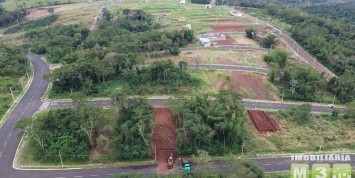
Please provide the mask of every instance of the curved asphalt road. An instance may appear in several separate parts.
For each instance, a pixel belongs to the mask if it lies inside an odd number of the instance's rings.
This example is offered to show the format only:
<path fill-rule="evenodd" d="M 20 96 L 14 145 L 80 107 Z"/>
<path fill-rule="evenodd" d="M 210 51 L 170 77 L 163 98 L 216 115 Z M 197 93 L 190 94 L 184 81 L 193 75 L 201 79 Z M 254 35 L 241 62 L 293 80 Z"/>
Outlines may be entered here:
<path fill-rule="evenodd" d="M 34 66 L 34 78 L 28 90 L 8 117 L 4 124 L 0 129 L 0 178 L 42 178 L 55 177 L 110 177 L 119 172 L 132 172 L 130 171 L 140 172 L 146 175 L 154 173 L 156 168 L 156 165 L 123 167 L 83 169 L 61 170 L 17 170 L 12 167 L 17 148 L 21 139 L 17 136 L 21 130 L 13 128 L 16 122 L 21 118 L 28 117 L 32 117 L 35 112 L 41 109 L 49 107 L 50 108 L 69 106 L 73 103 L 69 102 L 64 102 L 42 103 L 41 98 L 45 92 L 48 86 L 48 82 L 42 79 L 44 75 L 50 72 L 48 65 L 42 61 L 40 56 L 32 54 L 28 54 L 28 58 Z M 244 104 L 248 107 L 274 109 L 281 109 L 288 106 L 284 104 L 275 104 L 271 102 L 263 101 L 246 101 L 245 99 Z M 151 101 L 153 105 L 166 105 L 166 99 L 152 99 Z M 106 106 L 111 105 L 110 101 L 104 100 L 106 101 L 93 101 L 93 104 L 101 106 Z M 276 164 L 270 169 L 264 165 L 264 169 L 269 170 L 283 169 Z M 330 109 L 323 106 L 314 108 L 314 110 L 325 111 Z M 265 158 L 261 159 L 257 159 L 257 163 L 263 160 L 267 160 L 270 158 Z M 285 170 L 289 170 L 288 166 Z M 285 158 L 279 158 L 280 160 Z"/>

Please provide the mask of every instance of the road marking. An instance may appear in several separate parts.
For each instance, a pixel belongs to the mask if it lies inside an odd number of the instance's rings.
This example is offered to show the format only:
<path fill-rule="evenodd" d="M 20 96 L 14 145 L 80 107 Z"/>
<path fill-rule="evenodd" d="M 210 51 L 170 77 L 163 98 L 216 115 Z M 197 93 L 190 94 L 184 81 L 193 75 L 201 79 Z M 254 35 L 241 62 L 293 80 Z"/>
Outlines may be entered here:
<path fill-rule="evenodd" d="M 1 152 L 0 154 L 0 158 L 1 156 L 3 152 Z"/>
<path fill-rule="evenodd" d="M 100 175 L 89 175 L 93 177 L 98 177 Z"/>
<path fill-rule="evenodd" d="M 79 177 L 77 178 L 82 177 L 84 176 L 82 176 L 73 176 L 75 177 Z"/>
<path fill-rule="evenodd" d="M 109 176 L 113 176 L 115 174 L 105 174 Z"/>
<path fill-rule="evenodd" d="M 5 147 L 7 145 L 7 141 L 6 140 L 3 147 Z"/>
<path fill-rule="evenodd" d="M 8 136 L 9 138 L 12 133 L 12 131 L 11 131 Z"/>
<path fill-rule="evenodd" d="M 58 178 L 67 178 L 65 177 L 55 177 Z"/>
<path fill-rule="evenodd" d="M 271 165 L 267 163 L 268 164 L 262 164 L 265 165 Z"/>

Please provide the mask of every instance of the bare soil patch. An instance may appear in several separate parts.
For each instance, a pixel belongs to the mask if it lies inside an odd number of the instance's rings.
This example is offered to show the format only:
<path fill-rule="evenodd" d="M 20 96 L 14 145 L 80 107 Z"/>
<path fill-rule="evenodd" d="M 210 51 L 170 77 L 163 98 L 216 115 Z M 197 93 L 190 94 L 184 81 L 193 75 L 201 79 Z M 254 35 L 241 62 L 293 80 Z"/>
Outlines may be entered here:
<path fill-rule="evenodd" d="M 177 134 L 177 130 L 175 124 L 173 123 L 172 116 L 173 115 L 171 110 L 166 108 L 155 108 L 153 112 L 154 112 L 155 127 L 154 126 L 153 133 L 153 144 L 155 147 L 156 151 L 155 152 L 153 147 L 153 155 L 156 153 L 155 157 L 158 164 L 157 173 L 162 174 L 162 173 L 166 173 L 171 170 L 176 170 L 179 166 L 175 163 L 173 168 L 174 169 L 168 169 L 167 166 L 167 161 L 171 153 L 173 155 L 174 161 L 176 162 L 177 157 L 176 140 Z"/>
<path fill-rule="evenodd" d="M 230 23 L 243 22 L 247 22 L 247 19 L 243 18 L 237 18 L 233 19 L 226 19 L 212 20 L 206 20 L 206 22 L 212 23 L 216 23 L 220 22 L 225 23 Z"/>
<path fill-rule="evenodd" d="M 273 132 L 280 131 L 280 128 L 278 123 L 272 118 L 267 115 L 264 111 L 256 110 L 248 110 L 248 114 L 253 124 L 257 130 L 261 133 L 269 132 Z"/>
<path fill-rule="evenodd" d="M 28 12 L 27 19 L 29 19 L 29 20 L 38 18 L 50 15 L 52 14 L 48 12 L 48 8 L 46 7 L 42 7 L 40 8 L 29 9 L 27 12 Z M 54 13 L 58 13 L 63 11 L 62 10 L 61 7 L 51 7 L 54 8 Z"/>
<path fill-rule="evenodd" d="M 212 32 L 246 32 L 244 31 L 252 26 L 244 25 L 213 25 L 212 28 Z M 267 31 L 263 28 L 257 27 L 253 27 L 256 28 L 257 32 L 263 33 Z"/>
<path fill-rule="evenodd" d="M 237 71 L 233 71 L 232 73 L 231 71 L 231 77 L 229 82 L 226 82 L 221 85 L 220 85 L 219 89 L 223 90 L 227 90 L 228 89 L 236 92 L 240 92 L 243 96 L 244 98 L 263 99 L 272 99 L 272 97 L 264 81 L 265 81 L 260 75 L 251 73 L 241 72 Z"/>
<path fill-rule="evenodd" d="M 179 56 L 173 56 L 154 58 L 149 59 L 144 61 L 147 63 L 152 63 L 156 61 L 162 61 L 170 59 L 175 63 L 177 63 L 182 60 L 192 64 L 212 64 L 235 65 L 250 66 L 255 67 L 268 68 L 267 64 L 263 60 L 263 56 L 265 52 L 261 51 L 249 51 L 245 50 L 245 51 L 221 50 L 222 51 L 215 50 L 211 50 L 202 48 L 198 50 L 184 51 L 179 54 Z"/>

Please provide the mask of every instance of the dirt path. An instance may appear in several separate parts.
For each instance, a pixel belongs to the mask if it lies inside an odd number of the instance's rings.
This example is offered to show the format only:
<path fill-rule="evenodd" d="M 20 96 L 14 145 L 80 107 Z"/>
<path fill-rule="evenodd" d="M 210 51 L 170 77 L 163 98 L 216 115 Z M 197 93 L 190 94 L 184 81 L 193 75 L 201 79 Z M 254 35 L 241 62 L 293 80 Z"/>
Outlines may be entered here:
<path fill-rule="evenodd" d="M 259 132 L 275 132 L 280 130 L 280 128 L 278 124 L 270 117 L 263 111 L 257 110 L 248 110 L 248 113 L 253 124 Z"/>
<path fill-rule="evenodd" d="M 159 174 L 163 174 L 172 171 L 176 170 L 179 166 L 175 163 L 173 169 L 168 169 L 167 166 L 167 161 L 171 153 L 172 154 L 175 161 L 177 158 L 176 140 L 177 134 L 177 130 L 172 118 L 172 112 L 170 109 L 164 108 L 155 108 L 154 110 L 154 114 L 155 126 L 153 130 L 153 143 L 155 147 L 156 151 L 156 155 L 155 155 L 157 163 L 158 163 L 157 172 Z"/>

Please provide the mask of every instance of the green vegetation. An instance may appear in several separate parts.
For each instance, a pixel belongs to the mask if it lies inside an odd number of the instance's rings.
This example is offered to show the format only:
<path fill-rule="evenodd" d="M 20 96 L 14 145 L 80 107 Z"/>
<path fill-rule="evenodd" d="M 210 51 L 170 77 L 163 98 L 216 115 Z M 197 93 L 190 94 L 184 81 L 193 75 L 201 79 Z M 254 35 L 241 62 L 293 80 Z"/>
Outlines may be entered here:
<path fill-rule="evenodd" d="M 3 116 L 5 112 L 9 109 L 13 101 L 10 91 L 10 86 L 15 96 L 19 95 L 25 87 L 21 85 L 21 81 L 24 82 L 21 78 L 26 75 L 26 71 L 29 72 L 29 64 L 24 53 L 23 49 L 15 47 L 11 47 L 5 46 L 0 44 L 0 82 L 0 121 Z"/>
<path fill-rule="evenodd" d="M 33 156 L 33 160 L 41 162 L 58 162 L 62 159 L 68 161 L 85 161 L 89 160 L 89 155 L 90 149 L 94 149 L 97 145 L 96 140 L 98 130 L 103 124 L 104 118 L 103 109 L 94 106 L 77 103 L 74 109 L 68 108 L 54 110 L 50 110 L 40 114 L 33 120 L 33 125 L 29 128 L 28 132 L 30 136 L 30 140 L 29 144 L 31 148 Z"/>
<path fill-rule="evenodd" d="M 221 7 L 214 6 L 213 8 L 206 10 L 204 5 L 200 4 L 188 3 L 191 1 L 186 1 L 186 6 L 179 5 L 179 1 L 174 2 L 170 1 L 151 1 L 148 3 L 144 3 L 140 0 L 130 0 L 123 3 L 114 4 L 111 8 L 115 10 L 132 9 L 141 9 L 145 12 L 149 14 L 155 14 L 155 20 L 159 22 L 164 30 L 171 30 L 182 29 L 182 25 L 191 24 L 193 29 L 195 33 L 210 32 L 212 24 L 205 22 L 210 20 L 227 19 L 233 19 L 234 17 L 226 10 Z M 179 21 L 176 19 L 183 17 L 187 20 L 185 21 Z"/>
<path fill-rule="evenodd" d="M 246 34 L 246 37 L 252 39 L 254 39 L 256 35 L 256 31 L 252 28 L 247 29 L 245 30 Z"/>
<path fill-rule="evenodd" d="M 45 17 L 40 19 L 28 21 L 29 22 L 22 23 L 16 26 L 10 28 L 5 31 L 4 34 L 9 34 L 16 33 L 20 31 L 26 31 L 31 29 L 32 30 L 34 29 L 43 27 L 51 25 L 54 22 L 58 19 L 59 15 L 50 15 L 52 16 Z"/>
<path fill-rule="evenodd" d="M 0 28 L 8 26 L 12 24 L 21 22 L 25 18 L 26 14 L 26 10 L 24 9 L 20 9 L 13 11 L 10 12 L 3 8 L 3 7 L 0 3 Z"/>
<path fill-rule="evenodd" d="M 276 43 L 277 37 L 277 36 L 270 34 L 272 35 L 269 35 L 265 38 L 262 40 L 262 44 L 264 48 L 272 48 L 275 43 Z"/>
<path fill-rule="evenodd" d="M 302 105 L 297 108 L 284 111 L 270 112 L 270 114 L 279 118 L 278 120 L 282 127 L 282 133 L 278 133 L 272 134 L 265 139 L 274 144 L 280 152 L 298 153 L 308 151 L 319 151 L 321 143 L 323 142 L 322 151 L 345 150 L 351 150 L 355 149 L 353 135 L 355 134 L 353 128 L 354 119 L 330 114 L 310 114 L 310 106 Z"/>
<path fill-rule="evenodd" d="M 191 3 L 202 4 L 210 4 L 210 0 L 191 0 Z"/>
<path fill-rule="evenodd" d="M 331 4 L 313 5 L 301 8 L 305 11 L 309 13 L 329 19 L 338 20 L 342 21 L 346 23 L 351 23 L 355 26 L 355 14 L 352 12 L 355 12 L 355 4 L 353 3 L 341 3 L 337 4 Z"/>
<path fill-rule="evenodd" d="M 280 90 L 284 94 L 284 98 L 288 99 L 306 101 L 318 101 L 317 92 L 319 90 L 321 91 L 320 95 L 324 95 L 327 88 L 327 81 L 323 76 L 311 69 L 293 65 L 287 62 L 288 60 L 288 53 L 282 50 L 275 50 L 264 56 L 265 63 L 266 61 L 272 69 L 270 72 L 269 77 L 270 81 L 278 86 Z"/>
<path fill-rule="evenodd" d="M 115 99 L 118 106 L 118 116 L 115 128 L 115 138 L 116 136 L 115 144 L 117 159 L 122 160 L 142 159 L 147 158 L 151 158 L 151 153 L 149 149 L 151 145 L 152 141 L 152 132 L 154 124 L 153 121 L 153 108 L 146 99 L 141 98 L 137 98 L 127 99 L 120 97 L 116 97 Z"/>
<path fill-rule="evenodd" d="M 221 92 L 215 100 L 210 100 L 208 96 L 202 96 L 204 97 L 197 96 L 193 98 L 184 100 L 175 100 L 171 101 L 170 105 L 173 110 L 175 123 L 176 123 L 178 130 L 177 144 L 179 153 L 185 155 L 197 154 L 198 150 L 204 150 L 212 155 L 221 154 L 225 154 L 231 152 L 236 153 L 239 151 L 243 141 L 247 139 L 248 135 L 244 125 L 246 121 L 244 109 L 241 103 L 241 99 L 237 94 Z"/>
<path fill-rule="evenodd" d="M 2 0 L 5 1 L 1 4 L 8 10 L 24 9 L 31 8 L 46 6 L 50 6 L 64 4 L 69 4 L 77 2 L 82 2 L 84 1 L 76 0 L 45 0 L 47 1 L 39 0 L 30 0 L 26 1 L 10 0 Z"/>
<path fill-rule="evenodd" d="M 52 93 L 57 94 L 80 91 L 87 95 L 92 95 L 98 93 L 99 85 L 104 86 L 105 82 L 109 82 L 114 80 L 119 81 L 129 88 L 130 94 L 140 94 L 146 90 L 150 90 L 155 91 L 146 86 L 164 87 L 160 91 L 167 93 L 178 91 L 181 87 L 199 83 L 197 80 L 192 78 L 186 70 L 179 70 L 171 61 L 163 62 L 158 62 L 148 67 L 138 66 L 144 62 L 144 55 L 165 54 L 177 55 L 180 51 L 179 47 L 186 45 L 193 40 L 193 33 L 189 30 L 160 32 L 153 30 L 160 26 L 153 22 L 151 16 L 140 10 L 130 10 L 126 9 L 118 14 L 114 15 L 108 12 L 104 13 L 104 20 L 100 21 L 98 30 L 91 32 L 86 28 L 79 25 L 62 26 L 39 30 L 33 30 L 24 35 L 32 42 L 31 51 L 37 53 L 47 53 L 48 60 L 51 62 L 61 62 L 66 64 L 48 76 L 53 82 L 53 88 Z"/>
<path fill-rule="evenodd" d="M 355 30 L 355 26 L 352 24 L 326 19 L 297 10 L 271 4 L 266 6 L 261 6 L 265 9 L 263 12 L 291 26 L 288 30 L 293 38 L 305 49 L 319 60 L 323 64 L 338 75 L 341 77 L 332 79 L 327 85 L 327 89 L 337 96 L 337 97 L 342 103 L 351 102 L 355 97 L 355 86 L 354 77 L 355 79 L 354 61 L 355 41 L 353 38 L 353 33 Z"/>

